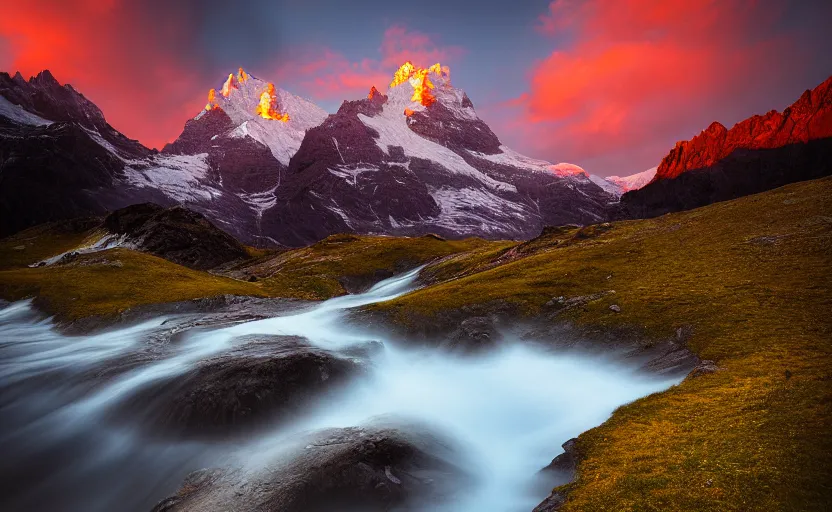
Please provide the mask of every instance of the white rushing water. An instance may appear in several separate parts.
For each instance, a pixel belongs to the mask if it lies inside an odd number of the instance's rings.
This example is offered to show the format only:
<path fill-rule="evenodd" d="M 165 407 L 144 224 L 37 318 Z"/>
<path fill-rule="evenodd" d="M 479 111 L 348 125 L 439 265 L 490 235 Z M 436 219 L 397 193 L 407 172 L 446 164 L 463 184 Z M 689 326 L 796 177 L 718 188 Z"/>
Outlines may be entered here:
<path fill-rule="evenodd" d="M 311 406 L 293 422 L 277 426 L 241 443 L 199 441 L 153 437 L 134 426 L 128 417 L 116 422 L 106 421 L 117 409 L 120 416 L 131 414 L 119 405 L 137 391 L 188 372 L 205 359 L 239 346 L 241 337 L 256 334 L 302 335 L 315 345 L 335 350 L 377 338 L 345 325 L 345 310 L 398 296 L 412 289 L 418 270 L 379 283 L 366 293 L 336 298 L 290 314 L 218 328 L 187 331 L 175 343 L 160 343 L 154 335 L 176 318 L 163 316 L 137 325 L 88 336 L 66 336 L 35 315 L 29 302 L 15 303 L 0 311 L 0 407 L 4 421 L 0 431 L 0 450 L 7 455 L 0 463 L 0 492 L 10 497 L 4 510 L 148 510 L 151 505 L 176 489 L 187 472 L 224 461 L 231 454 L 263 454 L 281 439 L 300 431 L 361 425 L 373 417 L 388 415 L 419 419 L 460 442 L 466 459 L 459 462 L 475 476 L 475 487 L 447 505 L 447 511 L 529 511 L 547 495 L 552 482 L 539 483 L 538 471 L 560 452 L 561 443 L 603 422 L 618 406 L 675 384 L 679 380 L 643 375 L 621 363 L 595 355 L 559 352 L 544 345 L 510 340 L 485 353 L 462 355 L 435 349 L 408 347 L 385 341 L 385 349 L 374 357 L 369 375 L 356 379 L 335 395 Z"/>

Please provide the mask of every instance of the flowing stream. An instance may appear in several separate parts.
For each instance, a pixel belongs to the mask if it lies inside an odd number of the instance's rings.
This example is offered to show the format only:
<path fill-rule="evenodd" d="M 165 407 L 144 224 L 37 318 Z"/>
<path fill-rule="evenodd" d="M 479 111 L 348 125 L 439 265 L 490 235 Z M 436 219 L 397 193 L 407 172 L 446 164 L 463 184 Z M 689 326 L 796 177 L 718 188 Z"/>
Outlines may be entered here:
<path fill-rule="evenodd" d="M 340 297 L 279 316 L 218 327 L 185 329 L 173 342 L 158 333 L 166 332 L 184 316 L 163 315 L 148 321 L 94 335 L 68 336 L 58 332 L 51 321 L 38 315 L 27 300 L 0 309 L 0 487 L 0 510 L 111 511 L 149 510 L 156 502 L 175 491 L 189 471 L 221 464 L 233 457 L 254 459 L 292 433 L 323 428 L 356 426 L 383 414 L 419 419 L 458 441 L 467 456 L 459 463 L 476 476 L 474 488 L 447 504 L 448 511 L 529 511 L 546 496 L 553 482 L 541 480 L 537 472 L 559 454 L 562 442 L 605 421 L 616 407 L 677 383 L 679 379 L 641 374 L 612 358 L 554 350 L 542 344 L 509 341 L 485 353 L 466 355 L 384 341 L 384 348 L 374 355 L 370 372 L 353 380 L 335 395 L 313 404 L 294 421 L 262 430 L 255 436 L 226 441 L 157 436 L 142 427 L 142 410 L 123 406 L 138 391 L 185 374 L 207 358 L 220 356 L 254 334 L 303 336 L 317 346 L 333 351 L 379 338 L 346 325 L 343 317 L 348 309 L 393 298 L 413 289 L 418 270 L 380 282 L 366 293 Z"/>

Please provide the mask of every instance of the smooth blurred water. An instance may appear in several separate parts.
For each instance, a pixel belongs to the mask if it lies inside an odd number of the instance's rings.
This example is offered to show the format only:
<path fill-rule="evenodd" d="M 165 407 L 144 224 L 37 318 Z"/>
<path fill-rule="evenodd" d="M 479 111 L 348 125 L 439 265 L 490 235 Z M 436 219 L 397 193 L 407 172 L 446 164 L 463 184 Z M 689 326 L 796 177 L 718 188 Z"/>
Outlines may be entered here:
<path fill-rule="evenodd" d="M 191 330 L 171 345 L 156 335 L 177 318 L 162 317 L 136 325 L 90 336 L 66 336 L 56 331 L 50 321 L 39 319 L 29 302 L 19 302 L 0 310 L 0 453 L 0 507 L 4 510 L 148 510 L 154 503 L 174 491 L 188 472 L 235 458 L 254 464 L 295 433 L 317 428 L 359 426 L 375 416 L 392 414 L 429 424 L 459 441 L 460 464 L 475 476 L 476 486 L 445 507 L 451 511 L 529 511 L 546 496 L 553 482 L 540 479 L 537 472 L 559 453 L 562 442 L 603 422 L 617 406 L 673 385 L 679 380 L 643 375 L 609 358 L 553 351 L 544 345 L 508 341 L 490 352 L 464 356 L 435 349 L 409 347 L 385 341 L 385 349 L 374 357 L 371 371 L 287 424 L 265 430 L 255 438 L 235 441 L 199 441 L 158 437 L 142 428 L 142 411 L 119 408 L 120 422 L 106 420 L 128 397 L 149 385 L 178 377 L 206 358 L 219 355 L 240 344 L 241 337 L 253 334 L 301 335 L 323 348 L 338 349 L 377 338 L 344 323 L 346 309 L 394 298 L 412 289 L 419 269 L 377 284 L 366 293 L 336 298 L 296 313 L 214 329 Z"/>

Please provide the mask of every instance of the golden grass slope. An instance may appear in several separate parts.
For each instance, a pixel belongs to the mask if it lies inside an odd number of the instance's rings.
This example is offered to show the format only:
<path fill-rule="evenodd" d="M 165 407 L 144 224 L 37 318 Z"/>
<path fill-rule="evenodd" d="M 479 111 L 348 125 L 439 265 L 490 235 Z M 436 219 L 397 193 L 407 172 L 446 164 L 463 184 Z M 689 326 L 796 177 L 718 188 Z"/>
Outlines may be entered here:
<path fill-rule="evenodd" d="M 568 485 L 567 511 L 632 511 L 702 510 L 715 511 L 831 510 L 832 504 L 832 178 L 794 184 L 761 194 L 659 218 L 556 232 L 531 242 L 532 250 L 511 260 L 511 249 L 497 257 L 509 261 L 490 268 L 494 261 L 472 253 L 457 255 L 457 267 L 467 263 L 474 271 L 374 307 L 407 326 L 443 313 L 497 299 L 513 302 L 528 315 L 538 314 L 552 297 L 585 295 L 611 289 L 617 293 L 568 312 L 564 320 L 592 329 L 625 327 L 656 339 L 671 337 L 679 326 L 692 326 L 689 348 L 704 359 L 713 359 L 724 371 L 685 380 L 681 385 L 620 408 L 607 423 L 580 436 L 578 446 L 582 457 L 576 482 Z M 609 309 L 613 303 L 621 307 L 619 314 Z"/>
<path fill-rule="evenodd" d="M 309 247 L 282 252 L 251 250 L 252 260 L 220 274 L 193 270 L 148 254 L 122 248 L 81 255 L 71 263 L 29 269 L 28 265 L 89 243 L 102 235 L 94 227 L 72 230 L 61 224 L 51 224 L 33 228 L 0 241 L 0 297 L 10 301 L 36 296 L 37 305 L 61 321 L 71 321 L 90 316 L 113 317 L 133 307 L 149 304 L 172 302 L 229 294 L 322 300 L 347 293 L 343 283 L 369 283 L 450 254 L 490 244 L 481 240 L 446 241 L 436 237 L 400 238 L 373 236 L 336 235 Z M 251 275 L 258 277 L 256 282 L 247 281 Z"/>

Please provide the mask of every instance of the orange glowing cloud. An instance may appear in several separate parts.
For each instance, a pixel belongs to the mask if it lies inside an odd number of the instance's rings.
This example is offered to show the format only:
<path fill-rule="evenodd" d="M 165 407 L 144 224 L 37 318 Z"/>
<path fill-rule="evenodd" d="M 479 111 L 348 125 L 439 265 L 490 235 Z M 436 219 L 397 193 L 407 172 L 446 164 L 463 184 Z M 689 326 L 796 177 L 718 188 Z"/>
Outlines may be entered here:
<path fill-rule="evenodd" d="M 48 68 L 60 82 L 70 84 L 99 106 L 110 124 L 132 138 L 152 147 L 160 147 L 181 133 L 183 123 L 204 105 L 204 97 L 194 93 L 205 88 L 205 83 L 193 71 L 193 63 L 174 52 L 170 48 L 187 49 L 196 38 L 188 29 L 188 12 L 178 5 L 168 5 L 164 19 L 147 12 L 141 2 L 128 2 L 124 0 L 87 0 L 76 2 L 63 2 L 55 0 L 30 0 L 26 2 L 0 2 L 0 52 L 3 69 L 12 73 L 19 70 L 26 78 Z"/>
<path fill-rule="evenodd" d="M 388 28 L 383 34 L 378 58 L 367 58 L 356 61 L 350 60 L 342 54 L 327 48 L 309 47 L 294 50 L 292 59 L 284 61 L 275 74 L 281 84 L 289 84 L 318 100 L 341 100 L 350 99 L 364 94 L 373 84 L 388 84 L 391 72 L 396 69 L 404 62 L 409 61 L 418 66 L 428 66 L 436 62 L 454 61 L 459 59 L 467 52 L 459 46 L 447 46 L 440 44 L 435 36 L 408 29 L 401 25 L 395 25 Z"/>
<path fill-rule="evenodd" d="M 732 102 L 753 84 L 761 80 L 776 81 L 797 62 L 782 58 L 793 49 L 788 41 L 778 37 L 750 37 L 750 31 L 761 32 L 747 20 L 775 19 L 776 14 L 752 16 L 762 8 L 754 0 L 727 0 L 719 2 L 689 2 L 685 0 L 623 0 L 619 2 L 558 0 L 551 3 L 549 12 L 540 18 L 538 28 L 545 35 L 557 36 L 558 48 L 533 66 L 530 75 L 528 92 L 506 106 L 517 111 L 506 141 L 545 157 L 581 163 L 603 161 L 602 155 L 610 155 L 603 163 L 611 165 L 625 153 L 642 152 L 639 156 L 645 168 L 656 165 L 673 143 L 668 134 L 693 135 L 713 121 L 714 111 L 731 112 Z M 772 58 L 784 63 L 775 74 L 770 73 Z"/>

